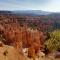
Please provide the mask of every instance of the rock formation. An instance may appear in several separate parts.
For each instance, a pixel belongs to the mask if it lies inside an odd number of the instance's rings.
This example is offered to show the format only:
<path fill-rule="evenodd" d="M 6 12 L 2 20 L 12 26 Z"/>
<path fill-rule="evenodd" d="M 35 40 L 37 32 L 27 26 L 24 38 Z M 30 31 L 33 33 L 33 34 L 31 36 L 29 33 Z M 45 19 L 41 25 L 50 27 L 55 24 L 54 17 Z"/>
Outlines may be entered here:
<path fill-rule="evenodd" d="M 0 45 L 0 60 L 25 60 L 25 57 L 17 51 L 17 49 L 11 46 L 5 45 L 2 43 L 0 43 L 1 47 Z"/>

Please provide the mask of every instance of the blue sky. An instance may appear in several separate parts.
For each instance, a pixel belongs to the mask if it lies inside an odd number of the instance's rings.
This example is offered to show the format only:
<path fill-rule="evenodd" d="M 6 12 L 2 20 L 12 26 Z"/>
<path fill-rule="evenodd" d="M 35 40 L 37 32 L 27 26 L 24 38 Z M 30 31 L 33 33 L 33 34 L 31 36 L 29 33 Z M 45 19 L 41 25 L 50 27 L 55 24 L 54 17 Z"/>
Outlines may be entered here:
<path fill-rule="evenodd" d="M 60 12 L 60 0 L 0 0 L 0 10 L 40 10 L 47 11 L 56 12 Z"/>

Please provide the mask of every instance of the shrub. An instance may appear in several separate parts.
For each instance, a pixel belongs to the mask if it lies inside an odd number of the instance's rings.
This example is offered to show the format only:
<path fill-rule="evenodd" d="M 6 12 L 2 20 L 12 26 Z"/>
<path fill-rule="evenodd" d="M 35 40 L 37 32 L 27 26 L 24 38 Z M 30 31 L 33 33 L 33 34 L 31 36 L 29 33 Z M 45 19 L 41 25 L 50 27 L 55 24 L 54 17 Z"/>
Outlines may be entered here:
<path fill-rule="evenodd" d="M 0 32 L 0 41 L 4 42 L 5 40 L 2 34 Z"/>
<path fill-rule="evenodd" d="M 50 51 L 55 51 L 60 49 L 60 30 L 57 30 L 51 33 L 50 34 L 50 38 L 45 42 L 45 46 L 48 46 L 46 48 Z"/>

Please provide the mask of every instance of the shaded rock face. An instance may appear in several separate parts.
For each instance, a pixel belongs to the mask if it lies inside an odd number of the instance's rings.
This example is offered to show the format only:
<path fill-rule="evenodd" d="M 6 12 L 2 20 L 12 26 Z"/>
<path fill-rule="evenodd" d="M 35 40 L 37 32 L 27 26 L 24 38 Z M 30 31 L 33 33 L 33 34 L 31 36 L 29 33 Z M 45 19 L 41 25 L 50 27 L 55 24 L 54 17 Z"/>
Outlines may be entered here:
<path fill-rule="evenodd" d="M 50 54 L 56 58 L 60 58 L 60 52 L 59 51 L 55 51 Z"/>
<path fill-rule="evenodd" d="M 24 56 L 18 53 L 20 52 L 16 51 L 18 50 L 14 48 L 14 47 L 6 45 L 2 45 L 4 46 L 0 46 L 0 60 L 25 60 Z M 1 44 L 1 43 L 0 42 L 0 44 Z"/>

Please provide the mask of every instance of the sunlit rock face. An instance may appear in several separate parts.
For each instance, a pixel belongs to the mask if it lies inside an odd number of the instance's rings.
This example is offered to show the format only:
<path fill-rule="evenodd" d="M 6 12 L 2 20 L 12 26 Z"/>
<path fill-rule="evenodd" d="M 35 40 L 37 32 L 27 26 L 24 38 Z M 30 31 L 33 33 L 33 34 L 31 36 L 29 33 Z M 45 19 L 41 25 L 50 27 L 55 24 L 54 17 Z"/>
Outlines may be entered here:
<path fill-rule="evenodd" d="M 2 33 L 5 39 L 5 41 L 2 41 L 7 45 L 14 46 L 22 55 L 23 53 L 22 49 L 25 48 L 29 48 L 28 51 L 28 55 L 34 55 L 30 57 L 32 57 L 36 55 L 39 51 L 41 47 L 42 45 L 43 47 L 44 36 L 42 32 L 37 30 L 38 29 L 34 29 L 34 30 L 26 26 L 20 27 L 19 24 L 15 23 L 12 23 L 8 24 L 4 24 L 6 25 L 2 26 L 3 28 L 4 29 L 0 28 L 0 31 L 2 31 Z M 32 53 L 31 54 L 31 52 L 32 52 Z"/>
<path fill-rule="evenodd" d="M 36 30 L 38 29 L 34 30 L 29 28 L 24 28 L 26 29 L 22 29 L 22 37 L 23 45 L 26 47 L 30 47 L 30 46 L 34 44 L 32 43 L 36 43 L 40 45 L 43 44 L 44 38 L 43 32 Z"/>
<path fill-rule="evenodd" d="M 29 57 L 33 57 L 37 55 L 37 54 L 41 48 L 42 47 L 43 47 L 44 36 L 42 32 L 37 30 L 38 29 L 34 30 L 29 28 L 26 28 L 22 30 L 23 34 L 22 32 L 22 38 L 23 44 L 22 44 L 24 48 L 28 48 L 28 55 Z"/>
<path fill-rule="evenodd" d="M 5 40 L 4 41 L 3 40 L 4 44 L 8 45 L 13 46 L 19 51 L 22 53 L 22 36 L 21 33 L 22 35 L 19 25 L 16 24 L 16 23 L 12 23 L 10 24 L 6 24 L 3 26 L 2 24 L 3 30 L 0 26 L 0 32 L 2 32 L 2 34 Z"/>

